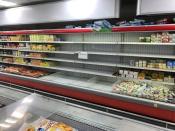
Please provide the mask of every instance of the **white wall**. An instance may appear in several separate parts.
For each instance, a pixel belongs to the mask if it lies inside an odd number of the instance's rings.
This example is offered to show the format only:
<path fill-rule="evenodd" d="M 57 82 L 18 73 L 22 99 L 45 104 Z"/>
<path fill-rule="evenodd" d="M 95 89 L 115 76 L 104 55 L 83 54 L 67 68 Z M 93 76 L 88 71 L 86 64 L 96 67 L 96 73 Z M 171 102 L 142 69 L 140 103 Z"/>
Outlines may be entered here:
<path fill-rule="evenodd" d="M 175 13 L 175 0 L 138 0 L 137 16 L 138 15 L 153 14 L 169 13 Z"/>
<path fill-rule="evenodd" d="M 119 0 L 67 0 L 63 1 L 37 5 L 28 6 L 13 8 L 5 10 L 0 11 L 0 25 L 6 25 L 25 24 L 37 23 L 54 22 L 64 21 L 83 20 L 91 19 L 108 18 L 114 18 L 119 17 Z"/>

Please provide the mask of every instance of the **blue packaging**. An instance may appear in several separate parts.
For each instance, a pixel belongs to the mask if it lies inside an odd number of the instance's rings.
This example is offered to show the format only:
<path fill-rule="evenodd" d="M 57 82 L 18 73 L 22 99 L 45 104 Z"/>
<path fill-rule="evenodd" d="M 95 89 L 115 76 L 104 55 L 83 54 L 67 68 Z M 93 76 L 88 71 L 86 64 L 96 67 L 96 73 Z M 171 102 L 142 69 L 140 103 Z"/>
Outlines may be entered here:
<path fill-rule="evenodd" d="M 96 26 L 98 26 L 102 28 L 112 28 L 112 25 L 106 20 L 99 20 L 101 21 L 96 21 L 94 22 L 94 26 L 98 27 Z"/>
<path fill-rule="evenodd" d="M 175 62 L 171 61 L 167 61 L 167 67 L 168 69 L 172 69 L 173 67 L 173 63 Z"/>
<path fill-rule="evenodd" d="M 45 131 L 44 128 L 38 128 L 38 130 L 36 131 Z"/>
<path fill-rule="evenodd" d="M 175 69 L 175 61 L 173 61 L 173 69 Z"/>

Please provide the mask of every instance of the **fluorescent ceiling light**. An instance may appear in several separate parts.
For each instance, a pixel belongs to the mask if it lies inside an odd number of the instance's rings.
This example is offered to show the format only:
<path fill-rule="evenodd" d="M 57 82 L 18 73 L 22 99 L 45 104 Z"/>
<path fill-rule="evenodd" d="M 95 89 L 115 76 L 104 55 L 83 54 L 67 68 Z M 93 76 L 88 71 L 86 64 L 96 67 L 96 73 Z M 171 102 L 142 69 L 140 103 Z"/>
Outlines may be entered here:
<path fill-rule="evenodd" d="M 0 126 L 1 127 L 5 128 L 9 128 L 11 126 L 8 124 L 1 123 Z"/>
<path fill-rule="evenodd" d="M 17 120 L 10 118 L 9 118 L 5 120 L 6 123 L 13 124 L 17 123 Z"/>
<path fill-rule="evenodd" d="M 3 6 L 9 7 L 18 5 L 16 3 L 3 0 L 0 0 L 0 5 Z"/>

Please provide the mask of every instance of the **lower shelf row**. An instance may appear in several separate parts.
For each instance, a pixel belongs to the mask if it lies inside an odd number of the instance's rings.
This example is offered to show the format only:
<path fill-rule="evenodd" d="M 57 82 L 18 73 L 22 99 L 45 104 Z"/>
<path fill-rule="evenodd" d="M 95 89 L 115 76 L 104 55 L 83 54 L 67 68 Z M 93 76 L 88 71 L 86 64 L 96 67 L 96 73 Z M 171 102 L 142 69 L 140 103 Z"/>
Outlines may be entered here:
<path fill-rule="evenodd" d="M 144 98 L 156 101 L 158 101 L 170 103 L 175 103 L 175 91 L 173 87 L 171 86 L 159 84 L 143 82 L 129 79 L 128 80 L 116 78 L 93 77 L 91 77 L 80 74 L 78 76 L 73 73 L 69 74 L 70 73 L 63 73 L 65 72 L 59 73 L 49 72 L 49 73 L 45 71 L 33 69 L 28 67 L 11 66 L 7 66 L 0 71 L 10 73 L 21 75 L 33 77 L 38 77 L 37 79 L 64 85 L 69 86 L 75 86 L 82 87 L 88 89 L 92 89 L 98 91 L 115 94 L 115 93 L 124 95 L 128 95 L 134 97 Z"/>

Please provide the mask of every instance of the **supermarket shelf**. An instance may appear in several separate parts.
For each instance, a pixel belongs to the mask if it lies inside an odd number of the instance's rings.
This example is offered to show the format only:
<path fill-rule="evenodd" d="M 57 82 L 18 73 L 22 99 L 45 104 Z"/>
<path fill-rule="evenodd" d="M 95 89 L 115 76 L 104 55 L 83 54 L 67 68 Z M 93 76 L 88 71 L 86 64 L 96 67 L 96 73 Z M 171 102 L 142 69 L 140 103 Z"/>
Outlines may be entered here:
<path fill-rule="evenodd" d="M 35 67 L 37 68 L 48 69 L 62 71 L 73 72 L 77 73 L 88 74 L 92 75 L 101 76 L 115 78 L 114 74 L 113 76 L 112 73 L 106 72 L 102 72 L 93 70 L 83 69 L 78 68 L 74 68 L 66 67 L 68 68 L 64 67 L 48 67 L 38 66 L 26 64 L 13 63 L 5 62 L 1 62 L 0 60 L 0 63 L 14 65 L 18 65 L 30 67 Z"/>
<path fill-rule="evenodd" d="M 90 42 L 80 41 L 0 41 L 0 43 L 45 43 L 60 44 L 118 44 L 118 42 L 97 42 L 93 41 L 95 42 L 89 41 Z"/>
<path fill-rule="evenodd" d="M 94 65 L 107 66 L 116 67 L 116 64 L 114 63 L 109 63 L 101 62 L 97 62 L 83 61 L 75 60 L 75 63 L 84 64 Z"/>
<path fill-rule="evenodd" d="M 28 34 L 59 34 L 76 33 L 92 33 L 93 31 L 93 29 L 91 28 L 75 28 L 71 29 L 51 29 L 35 30 L 26 30 L 10 31 L 2 31 L 1 30 L 0 35 L 11 35 Z M 141 32 L 148 31 L 146 32 L 151 31 L 174 31 L 175 29 L 175 24 L 165 24 L 163 25 L 153 25 L 137 26 L 132 26 L 118 27 L 114 27 L 112 28 L 112 32 Z M 96 33 L 102 33 L 100 32 L 93 32 Z"/>
<path fill-rule="evenodd" d="M 124 53 L 118 53 L 104 52 L 98 52 L 88 51 L 86 52 L 90 55 L 107 55 L 116 56 L 120 56 Z M 78 53 L 82 51 L 80 51 L 75 52 Z"/>
<path fill-rule="evenodd" d="M 35 52 L 44 53 L 48 53 L 61 54 L 76 54 L 72 51 L 45 51 L 31 50 L 19 49 L 15 48 L 17 49 L 9 48 L 0 48 L 0 50 L 12 50 L 24 52 Z"/>
<path fill-rule="evenodd" d="M 160 31 L 174 31 L 175 29 L 175 24 L 163 24 L 161 25 L 148 25 L 142 26 L 144 25 L 140 26 L 130 26 L 120 27 L 116 27 L 112 28 L 112 32 L 144 32 L 155 31 L 153 32 Z"/>
<path fill-rule="evenodd" d="M 35 30 L 24 30 L 8 31 L 0 31 L 0 35 L 13 35 L 28 34 L 62 34 L 77 33 L 89 33 L 93 32 L 93 29 L 91 28 L 74 28 L 72 29 L 51 29 Z"/>
<path fill-rule="evenodd" d="M 38 95 L 37 97 L 42 97 L 42 100 L 48 101 L 52 102 L 51 107 L 55 107 L 54 105 L 58 106 L 59 107 L 57 113 L 55 113 L 49 117 L 49 119 L 58 121 L 63 120 L 64 122 L 70 125 L 75 124 L 76 125 L 72 126 L 79 130 L 102 131 L 100 130 L 116 131 L 126 129 L 123 131 L 129 130 L 133 130 L 142 128 L 142 130 L 152 130 L 161 131 L 165 130 L 165 127 L 158 127 L 154 125 L 143 122 L 141 123 L 135 119 L 130 119 L 128 118 L 130 117 L 111 114 L 110 115 L 110 111 L 117 111 L 126 115 L 130 115 L 126 112 L 112 109 L 102 106 L 99 106 L 95 104 L 85 103 L 91 106 L 93 107 L 91 108 L 77 105 L 76 102 L 82 103 L 84 102 L 68 98 L 62 97 L 67 101 L 72 100 L 72 103 L 66 102 L 61 100 L 57 100 L 53 99 L 45 94 L 44 93 L 44 97 L 42 93 L 42 96 Z M 15 92 L 11 86 L 1 86 L 1 87 L 3 91 L 2 92 L 9 99 L 11 98 L 19 100 L 24 99 L 24 97 L 28 96 L 29 94 L 20 91 L 22 90 L 15 90 Z M 19 94 L 20 99 L 16 96 L 12 97 L 8 94 L 9 92 L 15 94 Z M 139 118 L 143 118 L 143 116 L 136 115 L 134 116 Z M 92 108 L 96 106 L 100 108 L 97 110 Z M 75 111 L 77 115 L 78 114 L 82 114 L 80 118 L 80 116 L 75 116 Z M 100 109 L 105 109 L 108 111 L 100 111 Z M 163 122 L 163 121 L 158 120 L 155 122 Z M 58 98 L 58 95 L 54 95 L 54 97 Z M 146 119 L 148 120 L 152 120 L 154 119 L 148 118 Z M 164 122 L 167 127 L 168 123 Z M 96 127 L 98 129 L 93 129 Z M 25 87 L 20 87 L 23 88 L 27 88 Z M 65 118 L 67 121 L 65 122 Z M 73 123 L 69 124 L 69 122 Z M 115 124 L 112 123 L 117 123 Z"/>
<path fill-rule="evenodd" d="M 63 43 L 67 44 L 65 43 L 72 44 L 77 43 L 81 43 L 83 42 L 78 42 L 64 41 L 0 41 L 0 43 L 48 43 L 46 44 L 51 43 L 55 44 L 54 43 L 56 44 L 59 43 Z"/>
<path fill-rule="evenodd" d="M 142 54 L 126 53 L 119 53 L 103 52 L 96 52 L 88 51 L 86 52 L 90 55 L 104 55 L 115 56 L 119 56 L 134 57 L 138 57 L 153 58 L 158 58 L 171 59 L 175 59 L 175 56 L 171 55 L 156 55 L 146 54 Z M 23 50 L 8 48 L 0 48 L 0 49 L 11 50 L 15 50 L 23 52 L 33 52 L 46 53 L 61 54 L 70 54 L 74 55 L 72 54 L 76 54 L 82 51 L 74 51 L 76 52 L 70 51 L 45 51 L 29 50 Z"/>
<path fill-rule="evenodd" d="M 116 67 L 116 64 L 112 63 L 98 62 L 83 61 L 77 60 L 62 59 L 56 58 L 42 58 L 28 57 L 21 57 L 24 58 L 37 59 L 41 60 L 45 60 L 59 62 L 65 62 L 74 63 L 81 64 L 96 65 L 105 66 Z"/>
<path fill-rule="evenodd" d="M 75 52 L 71 51 L 44 51 L 32 50 L 20 49 L 6 48 L 0 48 L 0 50 L 12 50 L 24 52 L 32 52 L 45 53 L 49 53 L 52 54 L 50 53 L 57 54 L 75 54 Z"/>
<path fill-rule="evenodd" d="M 127 65 L 117 64 L 117 67 L 124 68 L 134 69 L 147 70 L 155 71 L 168 72 L 174 73 L 175 71 L 175 70 L 168 69 L 164 69 L 152 68 L 142 67 L 138 67 Z"/>
<path fill-rule="evenodd" d="M 66 62 L 73 63 L 84 64 L 95 65 L 108 66 L 112 67 L 116 67 L 116 64 L 115 63 L 111 63 L 99 62 L 83 61 L 77 60 L 64 59 L 56 58 L 40 58 L 34 57 L 22 56 L 8 55 L 0 54 L 0 58 L 2 55 L 2 57 L 6 57 L 21 58 L 26 58 L 30 59 L 45 60 L 49 61 L 62 62 Z"/>
<path fill-rule="evenodd" d="M 118 53 L 104 52 L 94 52 L 88 51 L 88 54 L 93 55 L 104 55 L 119 56 L 134 57 L 138 57 L 153 58 L 160 58 L 171 59 L 175 59 L 175 56 L 173 55 L 157 55 L 145 54 L 141 54 L 127 53 Z M 77 53 L 81 52 L 79 51 L 80 52 L 75 52 Z"/>
<path fill-rule="evenodd" d="M 31 80 L 34 82 L 36 82 L 54 84 L 61 86 L 61 85 L 68 88 L 77 89 L 82 90 L 87 92 L 91 92 L 102 95 L 103 96 L 109 96 L 107 97 L 123 100 L 130 102 L 132 102 L 140 104 L 148 105 L 154 107 L 155 107 L 156 104 L 158 109 L 159 108 L 173 110 L 173 112 L 175 108 L 174 104 L 157 101 L 147 99 L 143 98 L 135 97 L 127 95 L 120 94 L 114 93 L 111 92 L 112 88 L 111 90 L 112 87 L 109 88 L 108 84 L 107 83 L 106 88 L 101 88 L 105 85 L 102 83 L 98 83 L 98 85 L 101 85 L 100 91 L 99 88 L 95 86 L 96 82 L 94 83 L 87 83 L 87 85 L 79 85 L 79 83 L 83 83 L 87 82 L 87 80 L 77 79 L 71 76 L 53 77 L 56 79 L 53 79 L 52 75 L 47 76 L 39 78 L 33 78 L 25 76 L 18 75 L 4 72 L 0 72 L 0 74 L 5 75 L 11 76 L 16 78 L 20 78 L 22 80 Z M 67 82 L 62 82 L 62 80 L 60 79 L 67 80 Z M 73 82 L 75 83 L 72 83 Z"/>
<path fill-rule="evenodd" d="M 31 57 L 27 57 L 23 56 L 25 57 L 20 57 L 23 58 L 35 59 L 42 60 L 46 60 L 51 61 L 64 62 L 74 63 L 74 60 L 65 59 L 55 58 L 41 58 Z"/>
<path fill-rule="evenodd" d="M 48 94 L 51 96 L 47 96 L 49 95 L 43 93 L 42 96 L 37 95 L 44 101 L 50 101 L 52 106 L 50 107 L 55 107 L 54 105 L 58 106 L 59 107 L 57 113 L 55 113 L 49 117 L 49 119 L 57 121 L 63 120 L 63 122 L 64 122 L 70 125 L 75 124 L 73 127 L 77 128 L 75 129 L 86 131 L 84 130 L 97 131 L 101 131 L 100 129 L 104 130 L 113 131 L 123 130 L 124 128 L 124 131 L 133 130 L 143 128 L 141 129 L 145 131 L 150 130 L 162 131 L 166 129 L 170 123 L 163 121 L 139 115 L 133 114 L 130 113 L 131 116 L 136 116 L 133 118 L 139 118 L 137 119 L 128 119 L 131 118 L 126 115 L 130 115 L 126 112 L 124 111 L 115 110 L 107 107 L 101 106 L 99 106 L 95 104 L 86 103 L 87 105 L 91 105 L 89 107 L 75 104 L 73 104 L 77 102 L 82 103 L 84 102 L 76 100 L 70 98 L 62 97 L 60 97 L 65 99 L 65 101 L 59 99 L 59 95 Z M 29 92 L 28 94 L 23 92 L 23 90 L 19 90 L 17 89 L 13 90 L 13 86 L 7 86 L 1 85 L 1 87 L 3 91 L 0 91 L 9 99 L 15 99 L 20 100 L 29 95 Z M 145 118 L 147 120 L 153 120 L 157 122 L 162 122 L 164 123 L 166 127 L 158 127 L 152 124 L 153 123 L 149 124 L 144 122 L 140 123 L 142 121 L 136 121 L 140 118 L 141 119 Z M 9 95 L 9 92 L 15 94 L 19 94 L 18 99 L 16 95 L 13 97 Z M 122 113 L 125 115 L 117 115 L 113 113 L 111 113 L 112 111 L 120 113 Z M 80 116 L 75 116 L 75 111 L 77 115 L 78 114 L 82 114 L 80 118 Z M 108 111 L 103 111 L 99 109 L 105 109 Z M 27 88 L 25 87 L 19 86 L 23 89 Z M 52 99 L 54 98 L 51 97 L 58 98 L 58 100 Z M 98 106 L 98 110 L 93 108 Z M 70 101 L 71 99 L 71 103 L 69 102 L 64 102 L 66 101 Z M 65 118 L 69 121 L 65 122 Z M 93 129 L 94 127 L 98 128 L 94 130 Z M 64 119 L 60 117 L 60 116 L 64 117 Z M 70 124 L 69 123 L 69 122 L 74 122 Z M 77 121 L 79 122 L 81 123 L 77 123 Z M 51 109 L 47 110 L 48 111 Z"/>
<path fill-rule="evenodd" d="M 0 57 L 9 57 L 20 58 L 19 56 L 11 55 L 0 54 Z"/>
<path fill-rule="evenodd" d="M 91 28 L 74 28 L 72 29 L 51 29 L 35 30 L 25 30 L 9 31 L 0 31 L 0 35 L 13 35 L 28 34 L 60 34 L 75 33 L 88 33 L 93 32 L 93 29 Z"/>
<path fill-rule="evenodd" d="M 107 66 L 116 67 L 116 64 L 112 63 L 97 62 L 84 61 L 74 60 L 65 59 L 53 58 L 43 58 L 31 57 L 21 56 L 7 55 L 0 54 L 0 56 L 5 57 L 21 58 L 35 59 L 40 60 L 46 60 L 50 61 L 65 62 L 76 63 L 83 64 L 96 65 Z"/>
<path fill-rule="evenodd" d="M 111 42 L 105 41 L 107 42 L 103 41 L 105 42 L 88 41 L 0 41 L 0 43 L 44 43 L 42 44 L 46 43 L 49 44 L 47 43 L 58 44 L 94 44 L 101 45 L 105 44 L 114 45 L 149 45 L 147 46 L 151 45 L 153 45 L 157 46 L 155 45 L 170 46 L 175 46 L 175 43 L 160 43 L 144 42 Z"/>
<path fill-rule="evenodd" d="M 117 42 L 117 44 L 126 45 L 148 45 L 148 46 L 150 45 L 157 46 L 155 45 L 159 46 L 157 45 L 168 46 L 175 46 L 175 43 L 163 43 L 149 42 Z"/>
<path fill-rule="evenodd" d="M 117 76 L 118 79 L 129 80 L 131 80 L 143 82 L 157 84 L 161 84 L 170 86 L 174 86 L 175 84 L 175 83 L 171 83 L 160 81 L 146 80 L 144 78 L 144 80 L 132 78 L 129 78 Z"/>
<path fill-rule="evenodd" d="M 16 48 L 0 48 L 0 50 L 13 50 L 18 51 L 20 49 Z"/>
<path fill-rule="evenodd" d="M 1 41 L 0 39 L 0 43 L 60 43 L 60 41 L 56 41 L 58 42 L 54 41 Z"/>
<path fill-rule="evenodd" d="M 57 54 L 75 54 L 75 52 L 71 51 L 45 51 L 31 50 L 20 50 L 18 51 L 25 52 L 32 52 L 45 53 L 49 53 L 52 54 L 50 53 Z"/>

